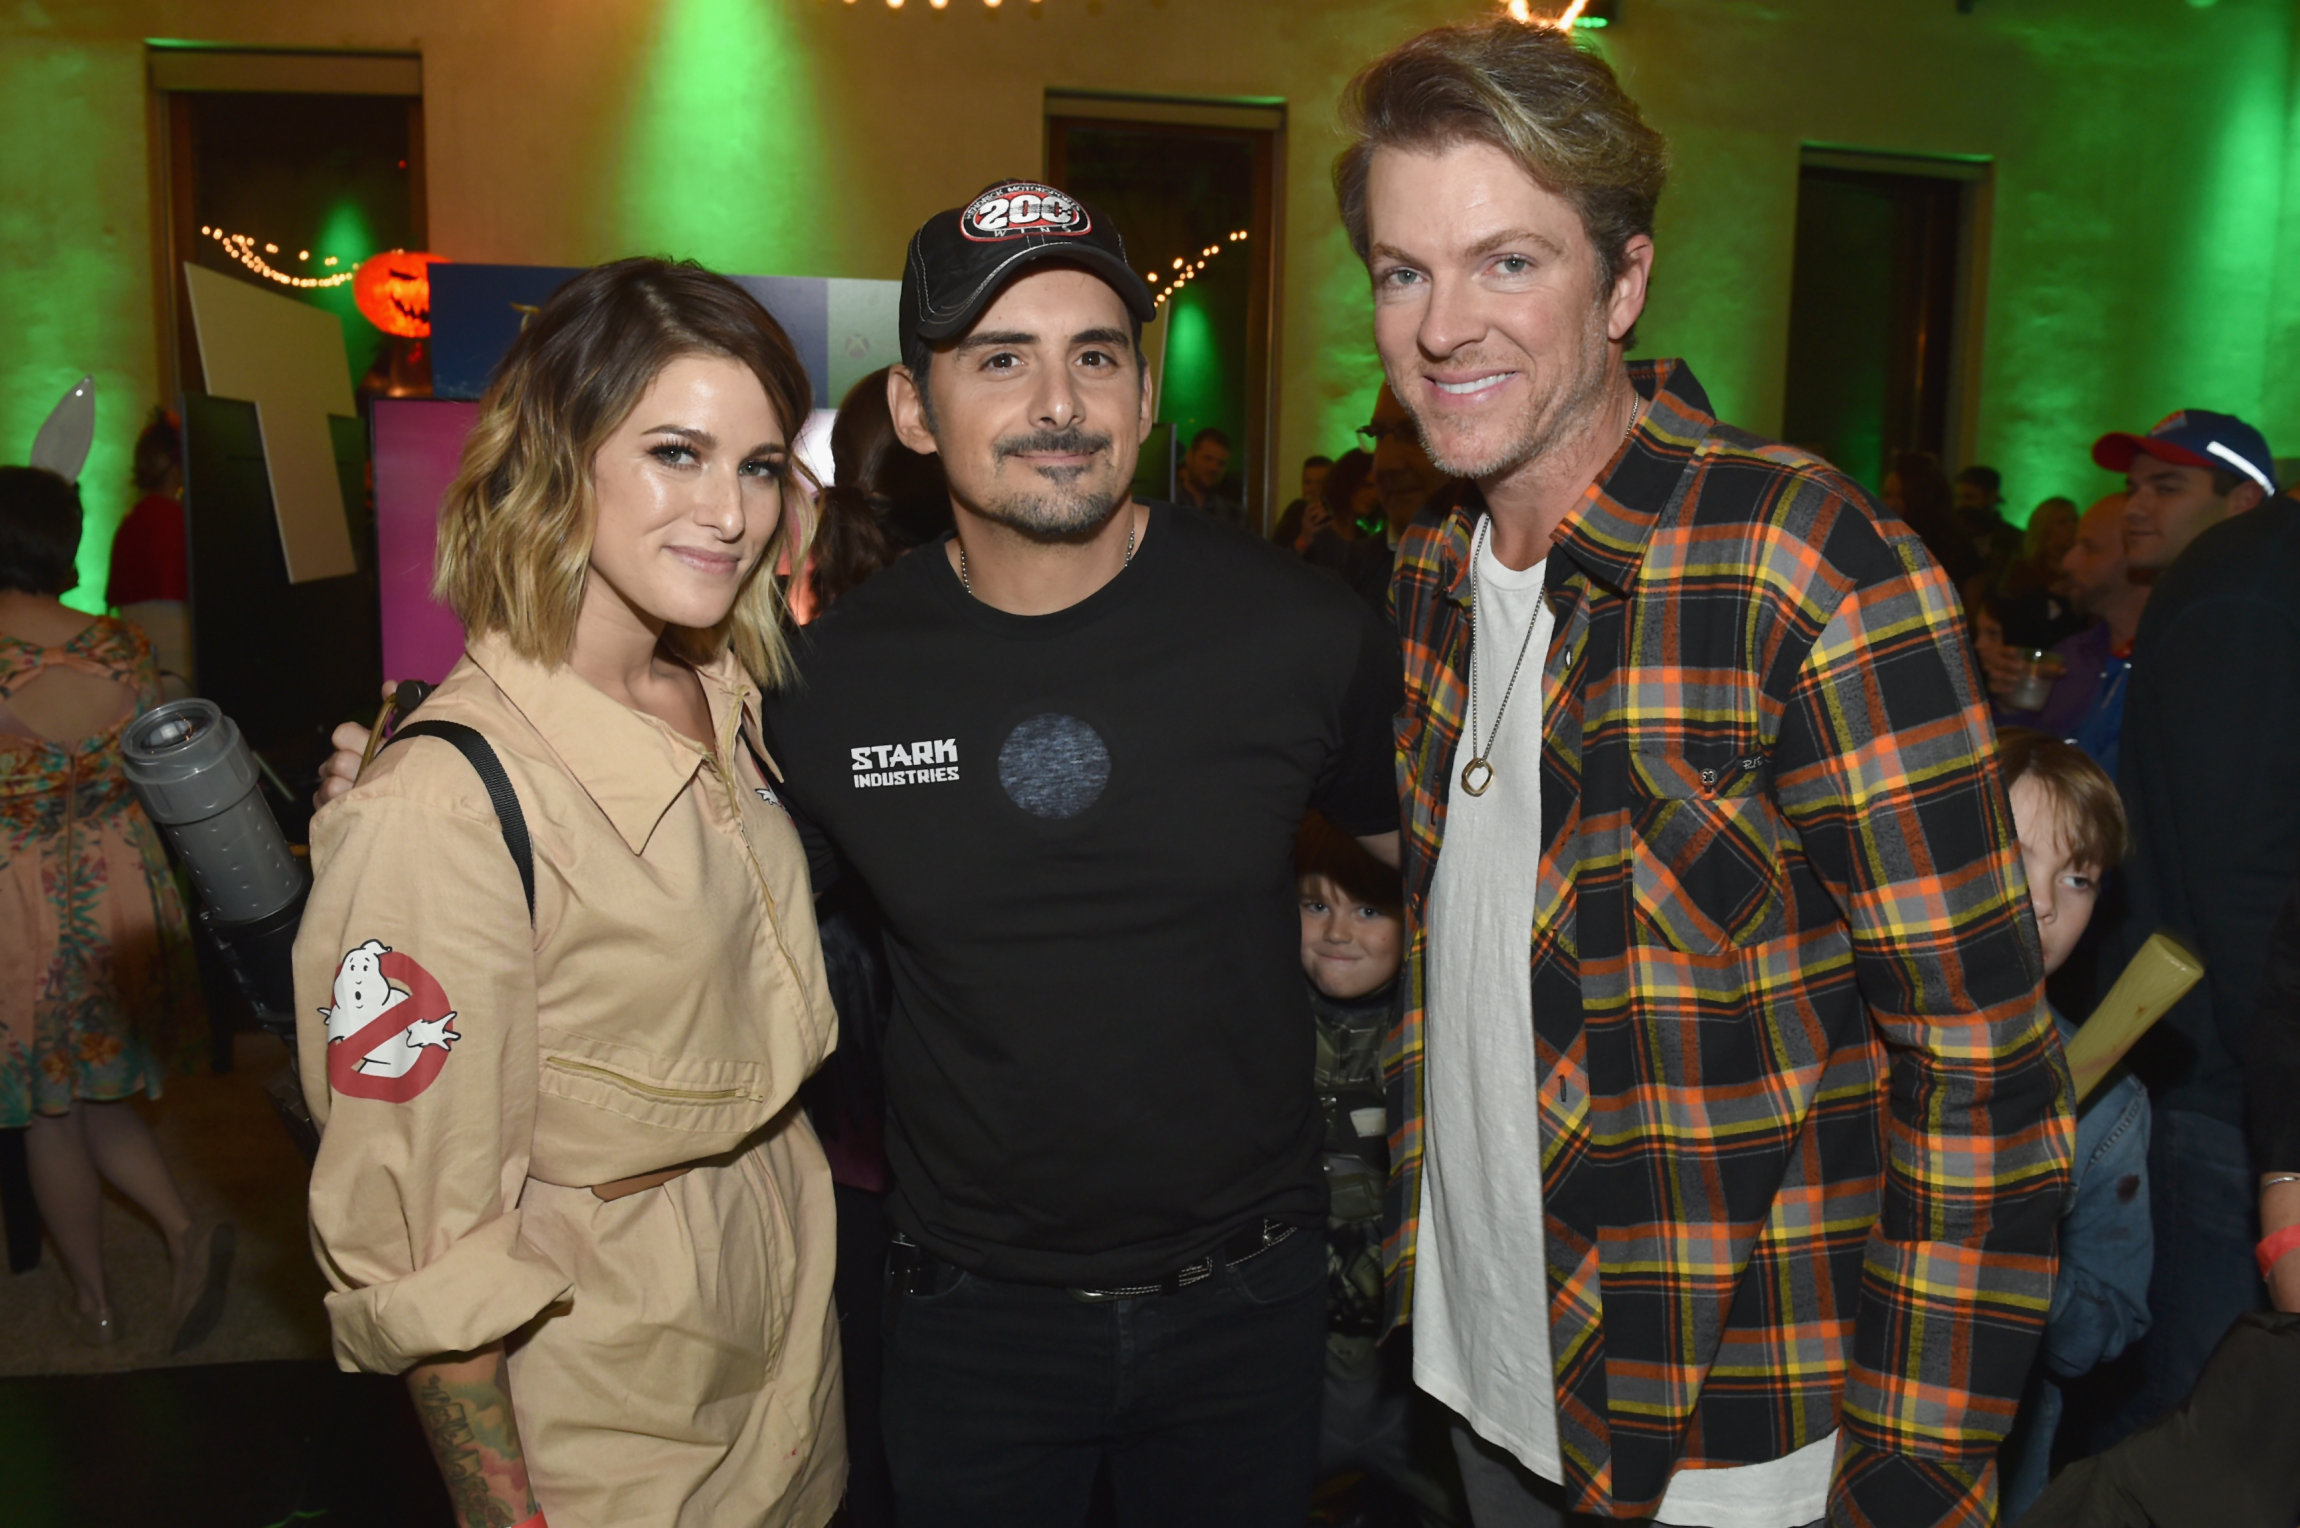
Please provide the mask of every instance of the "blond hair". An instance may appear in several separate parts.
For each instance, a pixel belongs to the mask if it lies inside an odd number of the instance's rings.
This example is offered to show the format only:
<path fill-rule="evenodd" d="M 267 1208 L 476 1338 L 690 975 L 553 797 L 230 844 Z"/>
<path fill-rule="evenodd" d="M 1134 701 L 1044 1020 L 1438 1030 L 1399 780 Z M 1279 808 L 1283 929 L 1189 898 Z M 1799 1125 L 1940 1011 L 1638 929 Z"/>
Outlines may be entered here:
<path fill-rule="evenodd" d="M 464 447 L 459 471 L 440 504 L 434 594 L 454 609 L 470 635 L 498 635 L 529 660 L 556 665 L 569 656 L 588 575 L 594 527 L 593 459 L 665 367 L 683 355 L 706 354 L 730 357 L 756 374 L 788 438 L 806 419 L 813 393 L 795 348 L 771 315 L 744 288 L 693 263 L 641 257 L 596 267 L 568 282 L 532 317 L 500 363 Z M 729 648 L 759 683 L 772 687 L 785 682 L 792 668 L 784 632 L 784 596 L 773 571 L 787 549 L 798 565 L 796 505 L 787 500 L 773 534 L 725 619 L 711 629 L 668 628 L 664 646 L 688 663 L 707 663 Z M 804 474 L 793 450 L 786 486 Z"/>
<path fill-rule="evenodd" d="M 1334 181 L 1342 222 L 1361 261 L 1370 253 L 1366 193 L 1370 162 L 1379 148 L 1427 151 L 1474 141 L 1508 154 L 1535 183 L 1573 203 L 1598 256 L 1601 300 L 1611 291 L 1629 240 L 1652 232 L 1654 212 L 1669 169 L 1666 140 L 1648 124 L 1604 60 L 1578 47 L 1565 32 L 1500 17 L 1425 31 L 1368 65 L 1347 86 L 1341 104 L 1344 129 L 1356 140 L 1336 159 Z"/>

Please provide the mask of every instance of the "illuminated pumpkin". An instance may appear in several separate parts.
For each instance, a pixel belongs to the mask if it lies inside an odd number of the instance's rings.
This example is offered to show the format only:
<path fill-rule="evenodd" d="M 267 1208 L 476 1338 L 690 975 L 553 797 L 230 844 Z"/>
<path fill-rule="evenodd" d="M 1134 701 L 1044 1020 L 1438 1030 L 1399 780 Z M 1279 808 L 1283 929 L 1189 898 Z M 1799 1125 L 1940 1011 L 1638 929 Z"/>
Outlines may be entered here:
<path fill-rule="evenodd" d="M 409 338 L 421 338 L 430 335 L 430 295 L 428 266 L 446 261 L 422 252 L 391 251 L 370 257 L 356 268 L 352 285 L 356 305 L 368 320 L 386 333 Z"/>

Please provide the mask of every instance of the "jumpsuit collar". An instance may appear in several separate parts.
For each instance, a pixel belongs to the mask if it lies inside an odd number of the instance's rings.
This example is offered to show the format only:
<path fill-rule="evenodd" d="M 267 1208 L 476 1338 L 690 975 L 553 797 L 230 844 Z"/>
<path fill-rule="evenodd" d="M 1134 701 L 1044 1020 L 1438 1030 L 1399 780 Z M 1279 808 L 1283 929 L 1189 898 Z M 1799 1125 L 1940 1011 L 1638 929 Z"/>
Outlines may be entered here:
<path fill-rule="evenodd" d="M 707 759 L 728 770 L 739 730 L 756 704 L 756 692 L 730 651 L 697 668 L 717 745 L 712 751 L 666 723 L 615 701 L 563 664 L 546 665 L 518 654 L 502 636 L 490 635 L 470 639 L 466 655 L 486 674 L 538 732 L 635 854 L 643 852 L 652 832 Z"/>

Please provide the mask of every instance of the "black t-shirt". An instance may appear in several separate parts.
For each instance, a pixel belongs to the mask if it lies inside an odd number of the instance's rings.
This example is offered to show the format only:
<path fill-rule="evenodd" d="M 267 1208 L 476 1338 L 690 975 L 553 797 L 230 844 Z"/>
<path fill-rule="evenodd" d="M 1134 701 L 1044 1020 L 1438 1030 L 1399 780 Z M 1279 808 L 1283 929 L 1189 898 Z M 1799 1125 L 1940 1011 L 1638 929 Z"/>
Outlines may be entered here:
<path fill-rule="evenodd" d="M 939 540 L 925 545 L 850 594 L 805 633 L 799 682 L 770 705 L 771 742 L 795 814 L 819 829 L 884 908 L 895 994 L 885 1053 L 894 1223 L 937 1255 L 995 1277 L 1073 1286 L 1134 1282 L 1188 1263 L 1265 1214 L 1312 1226 L 1324 1217 L 1311 1023 L 1300 966 L 1290 844 L 1308 806 L 1357 835 L 1398 826 L 1390 724 L 1402 698 L 1396 641 L 1345 588 L 1278 549 L 1168 505 L 1154 505 L 1132 564 L 1081 604 L 1045 617 L 1002 613 L 964 593 Z"/>

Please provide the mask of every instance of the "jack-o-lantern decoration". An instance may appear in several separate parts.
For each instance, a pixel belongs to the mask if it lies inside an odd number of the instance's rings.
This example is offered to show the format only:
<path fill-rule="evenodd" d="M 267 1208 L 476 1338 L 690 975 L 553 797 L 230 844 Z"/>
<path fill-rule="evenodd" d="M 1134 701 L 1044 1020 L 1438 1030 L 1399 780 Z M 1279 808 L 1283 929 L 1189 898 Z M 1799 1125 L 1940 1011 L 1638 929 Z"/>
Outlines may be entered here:
<path fill-rule="evenodd" d="M 356 268 L 352 285 L 357 308 L 372 323 L 386 333 L 407 338 L 422 338 L 430 335 L 430 290 L 428 270 L 432 264 L 448 262 L 427 253 L 394 250 L 370 257 Z"/>

